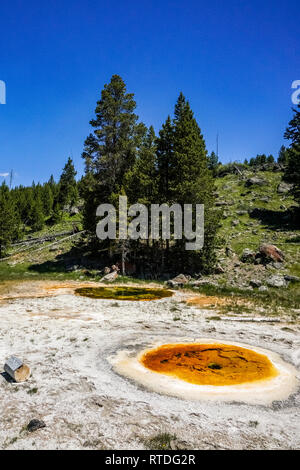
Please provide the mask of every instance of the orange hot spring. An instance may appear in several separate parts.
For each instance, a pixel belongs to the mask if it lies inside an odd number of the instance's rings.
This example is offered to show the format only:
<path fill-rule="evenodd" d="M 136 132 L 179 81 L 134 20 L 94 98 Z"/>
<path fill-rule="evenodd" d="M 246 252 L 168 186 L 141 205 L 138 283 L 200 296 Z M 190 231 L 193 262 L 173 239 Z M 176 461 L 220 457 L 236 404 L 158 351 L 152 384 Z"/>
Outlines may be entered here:
<path fill-rule="evenodd" d="M 145 367 L 153 371 L 178 378 L 187 382 L 200 385 L 213 385 L 218 386 L 233 385 L 261 380 L 269 379 L 278 375 L 278 371 L 267 357 L 252 350 L 237 346 L 220 344 L 167 344 L 146 352 L 140 360 Z"/>

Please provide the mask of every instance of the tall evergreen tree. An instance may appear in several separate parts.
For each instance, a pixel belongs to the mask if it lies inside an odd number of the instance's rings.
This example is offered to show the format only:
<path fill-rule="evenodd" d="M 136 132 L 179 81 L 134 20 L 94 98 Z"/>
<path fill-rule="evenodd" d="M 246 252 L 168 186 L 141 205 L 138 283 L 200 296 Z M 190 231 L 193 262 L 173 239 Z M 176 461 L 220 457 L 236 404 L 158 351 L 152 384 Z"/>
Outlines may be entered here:
<path fill-rule="evenodd" d="M 278 156 L 277 162 L 281 165 L 285 166 L 287 163 L 287 150 L 285 146 L 283 145 L 282 145 L 279 151 Z"/>
<path fill-rule="evenodd" d="M 139 144 L 144 131 L 144 125 L 137 123 L 138 117 L 134 112 L 136 105 L 133 93 L 127 93 L 125 83 L 119 75 L 113 75 L 109 84 L 105 85 L 95 111 L 96 117 L 89 122 L 94 129 L 94 133 L 89 135 L 85 142 L 84 150 L 82 155 L 85 161 L 86 177 L 87 186 L 84 192 L 85 205 L 84 214 L 84 225 L 91 233 L 95 233 L 96 225 L 96 208 L 100 203 L 116 201 L 116 197 L 122 190 L 125 174 L 134 165 Z"/>
<path fill-rule="evenodd" d="M 212 151 L 208 158 L 208 168 L 215 174 L 216 171 L 219 164 L 218 157 L 215 153 L 216 152 Z"/>
<path fill-rule="evenodd" d="M 218 222 L 218 217 L 214 207 L 215 200 L 214 195 L 214 183 L 212 174 L 208 167 L 208 160 L 205 142 L 188 101 L 187 102 L 181 92 L 175 106 L 173 126 L 174 126 L 173 153 L 171 166 L 172 170 L 172 177 L 170 183 L 170 188 L 173 201 L 182 205 L 187 204 L 204 204 L 205 212 L 205 243 L 201 252 L 192 254 L 186 251 L 182 252 L 184 241 L 178 241 L 177 245 L 181 251 L 181 265 L 187 269 L 199 269 L 208 270 L 212 268 L 215 260 L 215 240 Z"/>
<path fill-rule="evenodd" d="M 287 128 L 284 135 L 285 138 L 291 141 L 291 144 L 287 152 L 287 165 L 285 173 L 285 179 L 293 184 L 292 192 L 295 199 L 300 204 L 300 103 L 297 109 L 293 109 L 294 115 Z"/>
<path fill-rule="evenodd" d="M 160 203 L 169 203 L 172 199 L 170 187 L 170 180 L 172 180 L 173 166 L 173 158 L 174 154 L 173 150 L 174 142 L 174 127 L 171 120 L 170 116 L 168 116 L 159 133 L 159 136 L 156 143 L 157 147 L 156 155 L 157 155 L 158 185 L 158 197 Z"/>
<path fill-rule="evenodd" d="M 15 237 L 18 232 L 18 225 L 19 221 L 17 215 L 17 213 L 13 199 L 11 196 L 8 186 L 4 183 L 0 186 L 0 258 L 2 257 L 4 252 L 9 246 L 11 242 Z"/>
<path fill-rule="evenodd" d="M 67 205 L 71 206 L 76 204 L 78 197 L 78 193 L 76 180 L 76 176 L 77 172 L 76 172 L 74 167 L 73 160 L 69 157 L 67 162 L 63 169 L 59 182 L 58 202 L 61 207 L 62 208 Z"/>
<path fill-rule="evenodd" d="M 257 157 L 258 161 L 258 165 L 262 165 L 266 163 L 267 161 L 267 156 L 264 154 L 259 155 Z"/>
<path fill-rule="evenodd" d="M 53 194 L 51 187 L 49 183 L 45 183 L 47 184 L 44 184 L 41 192 L 41 198 L 43 206 L 43 211 L 45 215 L 45 216 L 49 217 L 53 208 L 54 197 Z"/>
<path fill-rule="evenodd" d="M 61 208 L 61 206 L 58 201 L 57 199 L 58 198 L 54 199 L 51 217 L 50 222 L 51 225 L 54 225 L 62 221 L 63 215 Z"/>
<path fill-rule="evenodd" d="M 173 149 L 174 155 L 172 163 L 173 173 L 171 187 L 177 202 L 182 204 L 187 203 L 199 203 L 200 199 L 202 204 L 207 202 L 211 206 L 213 187 L 213 179 L 208 167 L 207 153 L 205 143 L 199 127 L 190 106 L 181 93 L 175 106 L 174 129 L 174 140 Z"/>
<path fill-rule="evenodd" d="M 134 166 L 127 173 L 125 179 L 125 190 L 131 204 L 138 202 L 147 205 L 157 201 L 157 180 L 156 157 L 156 139 L 153 126 L 150 126 L 149 130 L 145 132 Z"/>
<path fill-rule="evenodd" d="M 33 231 L 38 231 L 42 229 L 44 225 L 45 221 L 45 216 L 43 210 L 43 204 L 40 197 L 38 196 L 36 197 L 35 197 L 32 203 L 29 213 L 28 222 Z"/>

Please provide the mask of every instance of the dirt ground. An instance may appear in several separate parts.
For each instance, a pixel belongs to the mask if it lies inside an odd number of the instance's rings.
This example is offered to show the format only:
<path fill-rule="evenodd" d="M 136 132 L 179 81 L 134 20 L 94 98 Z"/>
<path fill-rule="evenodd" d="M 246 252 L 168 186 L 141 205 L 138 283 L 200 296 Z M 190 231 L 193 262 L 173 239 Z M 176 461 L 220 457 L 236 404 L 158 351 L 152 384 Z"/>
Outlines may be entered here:
<path fill-rule="evenodd" d="M 241 314 L 211 319 L 219 306 L 214 298 L 215 310 L 208 310 L 206 300 L 186 302 L 192 295 L 178 291 L 170 298 L 148 302 L 117 301 L 92 299 L 74 295 L 74 288 L 94 283 L 58 282 L 7 282 L 0 285 L 0 374 L 7 356 L 16 355 L 32 368 L 32 377 L 21 385 L 8 382 L 4 375 L 0 375 L 0 449 L 143 449 L 147 440 L 164 431 L 176 436 L 179 448 L 196 449 L 295 449 L 300 447 L 300 399 L 299 388 L 283 401 L 274 401 L 267 405 L 255 405 L 242 402 L 217 402 L 185 400 L 155 392 L 115 372 L 111 359 L 122 350 L 138 352 L 158 342 L 164 343 L 190 341 L 200 337 L 244 343 L 254 347 L 260 347 L 280 355 L 282 359 L 296 368 L 300 379 L 300 324 L 288 324 L 285 319 L 274 321 L 255 314 L 242 318 Z M 26 430 L 27 423 L 34 418 L 43 420 L 47 427 L 31 433 Z"/>

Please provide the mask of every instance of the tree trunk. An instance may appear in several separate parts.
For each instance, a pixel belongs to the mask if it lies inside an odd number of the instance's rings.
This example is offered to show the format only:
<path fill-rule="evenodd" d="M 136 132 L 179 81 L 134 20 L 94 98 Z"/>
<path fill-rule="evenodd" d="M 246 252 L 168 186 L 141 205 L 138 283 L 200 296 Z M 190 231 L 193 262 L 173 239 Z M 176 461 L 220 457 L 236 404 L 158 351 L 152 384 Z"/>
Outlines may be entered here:
<path fill-rule="evenodd" d="M 165 256 L 164 243 L 163 240 L 161 245 L 162 249 L 162 253 L 161 264 L 161 268 L 162 272 L 164 271 L 165 267 Z"/>
<path fill-rule="evenodd" d="M 122 246 L 121 261 L 121 266 L 122 276 L 125 276 L 126 272 L 125 274 L 125 252 L 124 245 Z"/>

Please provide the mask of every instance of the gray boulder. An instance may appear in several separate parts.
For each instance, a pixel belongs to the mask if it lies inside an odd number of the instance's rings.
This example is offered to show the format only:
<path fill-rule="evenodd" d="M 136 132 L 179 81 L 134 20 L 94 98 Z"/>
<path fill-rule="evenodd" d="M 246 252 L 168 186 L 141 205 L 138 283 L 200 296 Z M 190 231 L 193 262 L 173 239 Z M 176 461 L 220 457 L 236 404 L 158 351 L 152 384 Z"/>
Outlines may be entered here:
<path fill-rule="evenodd" d="M 79 214 L 80 212 L 79 208 L 76 206 L 71 206 L 69 210 L 70 215 L 73 216 Z"/>
<path fill-rule="evenodd" d="M 220 201 L 216 201 L 215 205 L 218 207 L 224 206 L 228 206 L 230 204 L 226 201 L 218 200 Z"/>
<path fill-rule="evenodd" d="M 265 179 L 255 176 L 248 179 L 245 184 L 248 187 L 250 187 L 255 185 L 260 186 L 267 185 L 268 183 Z"/>
<path fill-rule="evenodd" d="M 191 276 L 182 274 L 179 274 L 174 278 L 170 280 L 168 280 L 166 284 L 170 287 L 177 288 L 175 287 L 180 287 L 186 284 L 191 280 Z"/>
<path fill-rule="evenodd" d="M 281 288 L 285 288 L 289 285 L 283 276 L 275 275 L 273 275 L 266 280 L 267 285 L 271 287 Z"/>
<path fill-rule="evenodd" d="M 269 202 L 270 198 L 269 196 L 264 196 L 258 199 L 262 202 Z"/>
<path fill-rule="evenodd" d="M 46 423 L 45 425 L 44 421 L 36 419 L 32 419 L 27 426 L 27 430 L 30 432 L 34 432 L 38 430 L 39 429 L 44 428 L 46 427 Z"/>
<path fill-rule="evenodd" d="M 273 262 L 272 265 L 275 269 L 282 269 L 283 267 L 283 263 L 277 262 Z"/>
<path fill-rule="evenodd" d="M 261 292 L 264 292 L 268 290 L 269 289 L 265 286 L 261 286 L 257 289 Z"/>
<path fill-rule="evenodd" d="M 99 280 L 101 281 L 99 282 L 105 282 L 105 281 L 109 282 L 113 282 L 118 277 L 118 273 L 117 271 L 113 271 L 113 272 L 107 274 Z"/>
<path fill-rule="evenodd" d="M 292 189 L 293 185 L 285 182 L 283 181 L 281 181 L 277 188 L 277 193 L 281 194 L 285 194 L 289 192 Z"/>
<path fill-rule="evenodd" d="M 251 279 L 249 283 L 250 285 L 251 286 L 255 288 L 257 288 L 261 287 L 262 283 L 260 280 L 256 279 Z"/>
<path fill-rule="evenodd" d="M 232 220 L 231 224 L 232 226 L 236 226 L 239 225 L 240 221 L 237 219 L 233 219 L 235 220 Z"/>
<path fill-rule="evenodd" d="M 191 278 L 191 276 L 182 274 L 177 275 L 175 278 L 171 279 L 176 283 L 180 283 L 184 284 L 188 283 Z"/>
<path fill-rule="evenodd" d="M 240 258 L 242 262 L 254 262 L 255 257 L 256 253 L 250 249 L 249 248 L 245 248 Z"/>
<path fill-rule="evenodd" d="M 189 284 L 193 287 L 210 286 L 218 287 L 218 283 L 215 281 L 207 279 L 201 279 L 192 282 Z"/>

